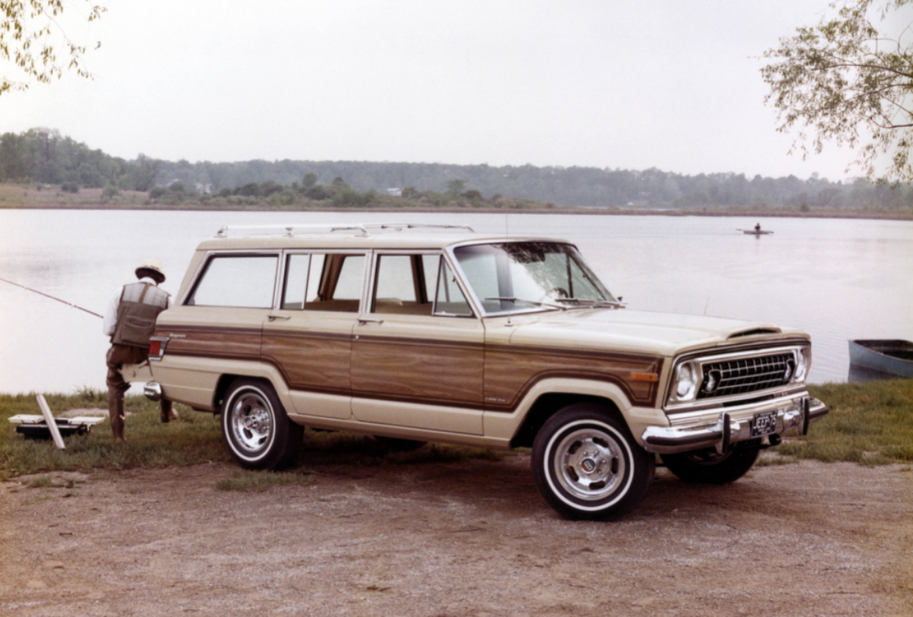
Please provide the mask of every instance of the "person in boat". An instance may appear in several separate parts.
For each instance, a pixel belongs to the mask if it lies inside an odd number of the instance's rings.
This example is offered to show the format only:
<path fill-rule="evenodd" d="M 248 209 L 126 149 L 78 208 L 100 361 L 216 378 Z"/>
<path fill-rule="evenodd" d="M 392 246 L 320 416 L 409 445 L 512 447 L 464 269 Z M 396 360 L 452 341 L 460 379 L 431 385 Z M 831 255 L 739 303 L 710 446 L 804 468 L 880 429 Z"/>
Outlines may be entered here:
<path fill-rule="evenodd" d="M 761 225 L 759 222 L 754 226 L 755 232 L 760 232 L 761 230 Z"/>
<path fill-rule="evenodd" d="M 106 356 L 109 418 L 115 440 L 124 440 L 125 417 L 124 408 L 124 398 L 130 384 L 123 379 L 121 368 L 126 364 L 137 364 L 148 360 L 150 341 L 158 314 L 170 306 L 170 295 L 158 286 L 166 280 L 161 262 L 148 258 L 135 271 L 138 282 L 125 285 L 111 301 L 105 314 L 103 331 L 112 341 Z M 164 424 L 177 417 L 170 401 L 161 399 L 161 419 Z"/>

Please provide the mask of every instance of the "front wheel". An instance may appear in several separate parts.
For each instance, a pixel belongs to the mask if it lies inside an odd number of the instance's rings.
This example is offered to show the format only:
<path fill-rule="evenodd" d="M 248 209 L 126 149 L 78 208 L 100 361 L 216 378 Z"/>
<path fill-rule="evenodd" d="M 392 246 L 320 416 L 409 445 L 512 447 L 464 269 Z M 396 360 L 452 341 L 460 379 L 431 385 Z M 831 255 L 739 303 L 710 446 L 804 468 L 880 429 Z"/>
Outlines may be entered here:
<path fill-rule="evenodd" d="M 534 442 L 532 454 L 532 472 L 538 490 L 551 507 L 568 519 L 602 519 L 619 516 L 633 509 L 644 497 L 652 481 L 655 468 L 655 458 L 638 445 L 623 422 L 603 407 L 587 402 L 566 407 L 550 418 L 538 433 Z"/>
<path fill-rule="evenodd" d="M 291 422 L 273 389 L 269 384 L 252 379 L 238 379 L 232 383 L 226 395 L 221 411 L 221 425 L 223 438 L 233 457 L 243 466 L 250 469 L 274 469 L 294 463 L 303 438 L 303 427 Z"/>
<path fill-rule="evenodd" d="M 667 454 L 661 455 L 664 463 L 669 470 L 680 479 L 688 482 L 712 484 L 727 484 L 739 479 L 749 471 L 755 463 L 759 455 L 761 445 L 756 441 L 749 441 L 736 444 L 730 451 L 724 454 L 719 454 L 715 449 L 711 449 L 677 454 Z"/>

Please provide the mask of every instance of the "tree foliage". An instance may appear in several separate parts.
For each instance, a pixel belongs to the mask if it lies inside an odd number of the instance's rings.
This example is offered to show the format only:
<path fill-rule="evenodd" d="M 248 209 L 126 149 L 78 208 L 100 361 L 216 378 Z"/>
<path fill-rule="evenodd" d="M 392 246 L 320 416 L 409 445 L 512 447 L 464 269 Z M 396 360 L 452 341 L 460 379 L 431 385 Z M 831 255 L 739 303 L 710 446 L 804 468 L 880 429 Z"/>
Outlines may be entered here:
<path fill-rule="evenodd" d="M 906 21 L 904 6 L 913 4 L 913 0 L 850 0 L 829 5 L 837 14 L 823 20 L 816 26 L 798 28 L 794 36 L 781 39 L 778 48 L 768 50 L 764 55 L 773 61 L 762 69 L 762 77 L 771 90 L 764 100 L 778 110 L 780 124 L 778 130 L 785 133 L 796 127 L 799 131 L 794 147 L 807 156 L 810 147 L 817 153 L 821 152 L 826 141 L 856 149 L 856 163 L 869 179 L 888 181 L 913 181 L 913 165 L 909 154 L 913 142 L 913 57 L 911 24 L 901 27 L 900 21 Z"/>
<path fill-rule="evenodd" d="M 108 155 L 99 150 L 92 150 L 84 144 L 63 136 L 56 129 L 36 128 L 20 134 L 6 133 L 0 135 L 0 182 L 33 182 L 41 184 L 65 184 L 78 187 L 97 188 L 113 185 L 120 189 L 128 190 L 147 191 L 154 186 L 159 171 L 160 161 L 139 154 L 136 160 L 130 161 Z"/>
<path fill-rule="evenodd" d="M 69 5 L 67 15 L 75 13 L 89 22 L 99 19 L 106 9 L 100 5 L 93 4 L 91 0 L 78 0 L 77 4 L 85 4 L 77 7 L 71 2 L 66 3 L 62 0 L 0 0 L 0 60 L 12 63 L 24 79 L 15 80 L 9 77 L 5 67 L 0 78 L 0 94 L 12 89 L 23 90 L 27 88 L 30 80 L 45 83 L 62 76 L 65 70 L 75 71 L 79 76 L 89 78 L 91 74 L 82 66 L 82 59 L 87 47 L 73 42 L 66 34 L 61 25 L 65 5 Z M 58 54 L 64 57 L 58 60 Z"/>

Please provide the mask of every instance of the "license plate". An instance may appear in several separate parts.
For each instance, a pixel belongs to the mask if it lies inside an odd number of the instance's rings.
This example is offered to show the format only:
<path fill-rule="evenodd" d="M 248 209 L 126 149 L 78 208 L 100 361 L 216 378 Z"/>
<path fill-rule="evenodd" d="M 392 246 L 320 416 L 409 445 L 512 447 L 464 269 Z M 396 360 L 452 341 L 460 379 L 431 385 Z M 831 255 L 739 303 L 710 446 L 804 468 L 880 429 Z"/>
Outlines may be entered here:
<path fill-rule="evenodd" d="M 777 422 L 777 410 L 767 411 L 753 415 L 750 426 L 750 433 L 751 437 L 758 437 L 770 434 L 776 432 Z"/>

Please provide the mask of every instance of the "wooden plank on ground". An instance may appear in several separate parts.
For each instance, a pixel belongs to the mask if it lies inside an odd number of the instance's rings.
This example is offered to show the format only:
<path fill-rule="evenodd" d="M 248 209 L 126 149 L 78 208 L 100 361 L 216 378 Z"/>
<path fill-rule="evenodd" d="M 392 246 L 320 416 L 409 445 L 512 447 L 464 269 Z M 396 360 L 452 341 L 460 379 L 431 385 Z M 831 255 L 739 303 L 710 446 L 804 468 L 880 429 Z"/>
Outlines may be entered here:
<path fill-rule="evenodd" d="M 55 420 L 42 394 L 40 394 L 36 397 L 55 444 L 60 449 L 65 449 L 65 445 L 59 431 Z"/>

